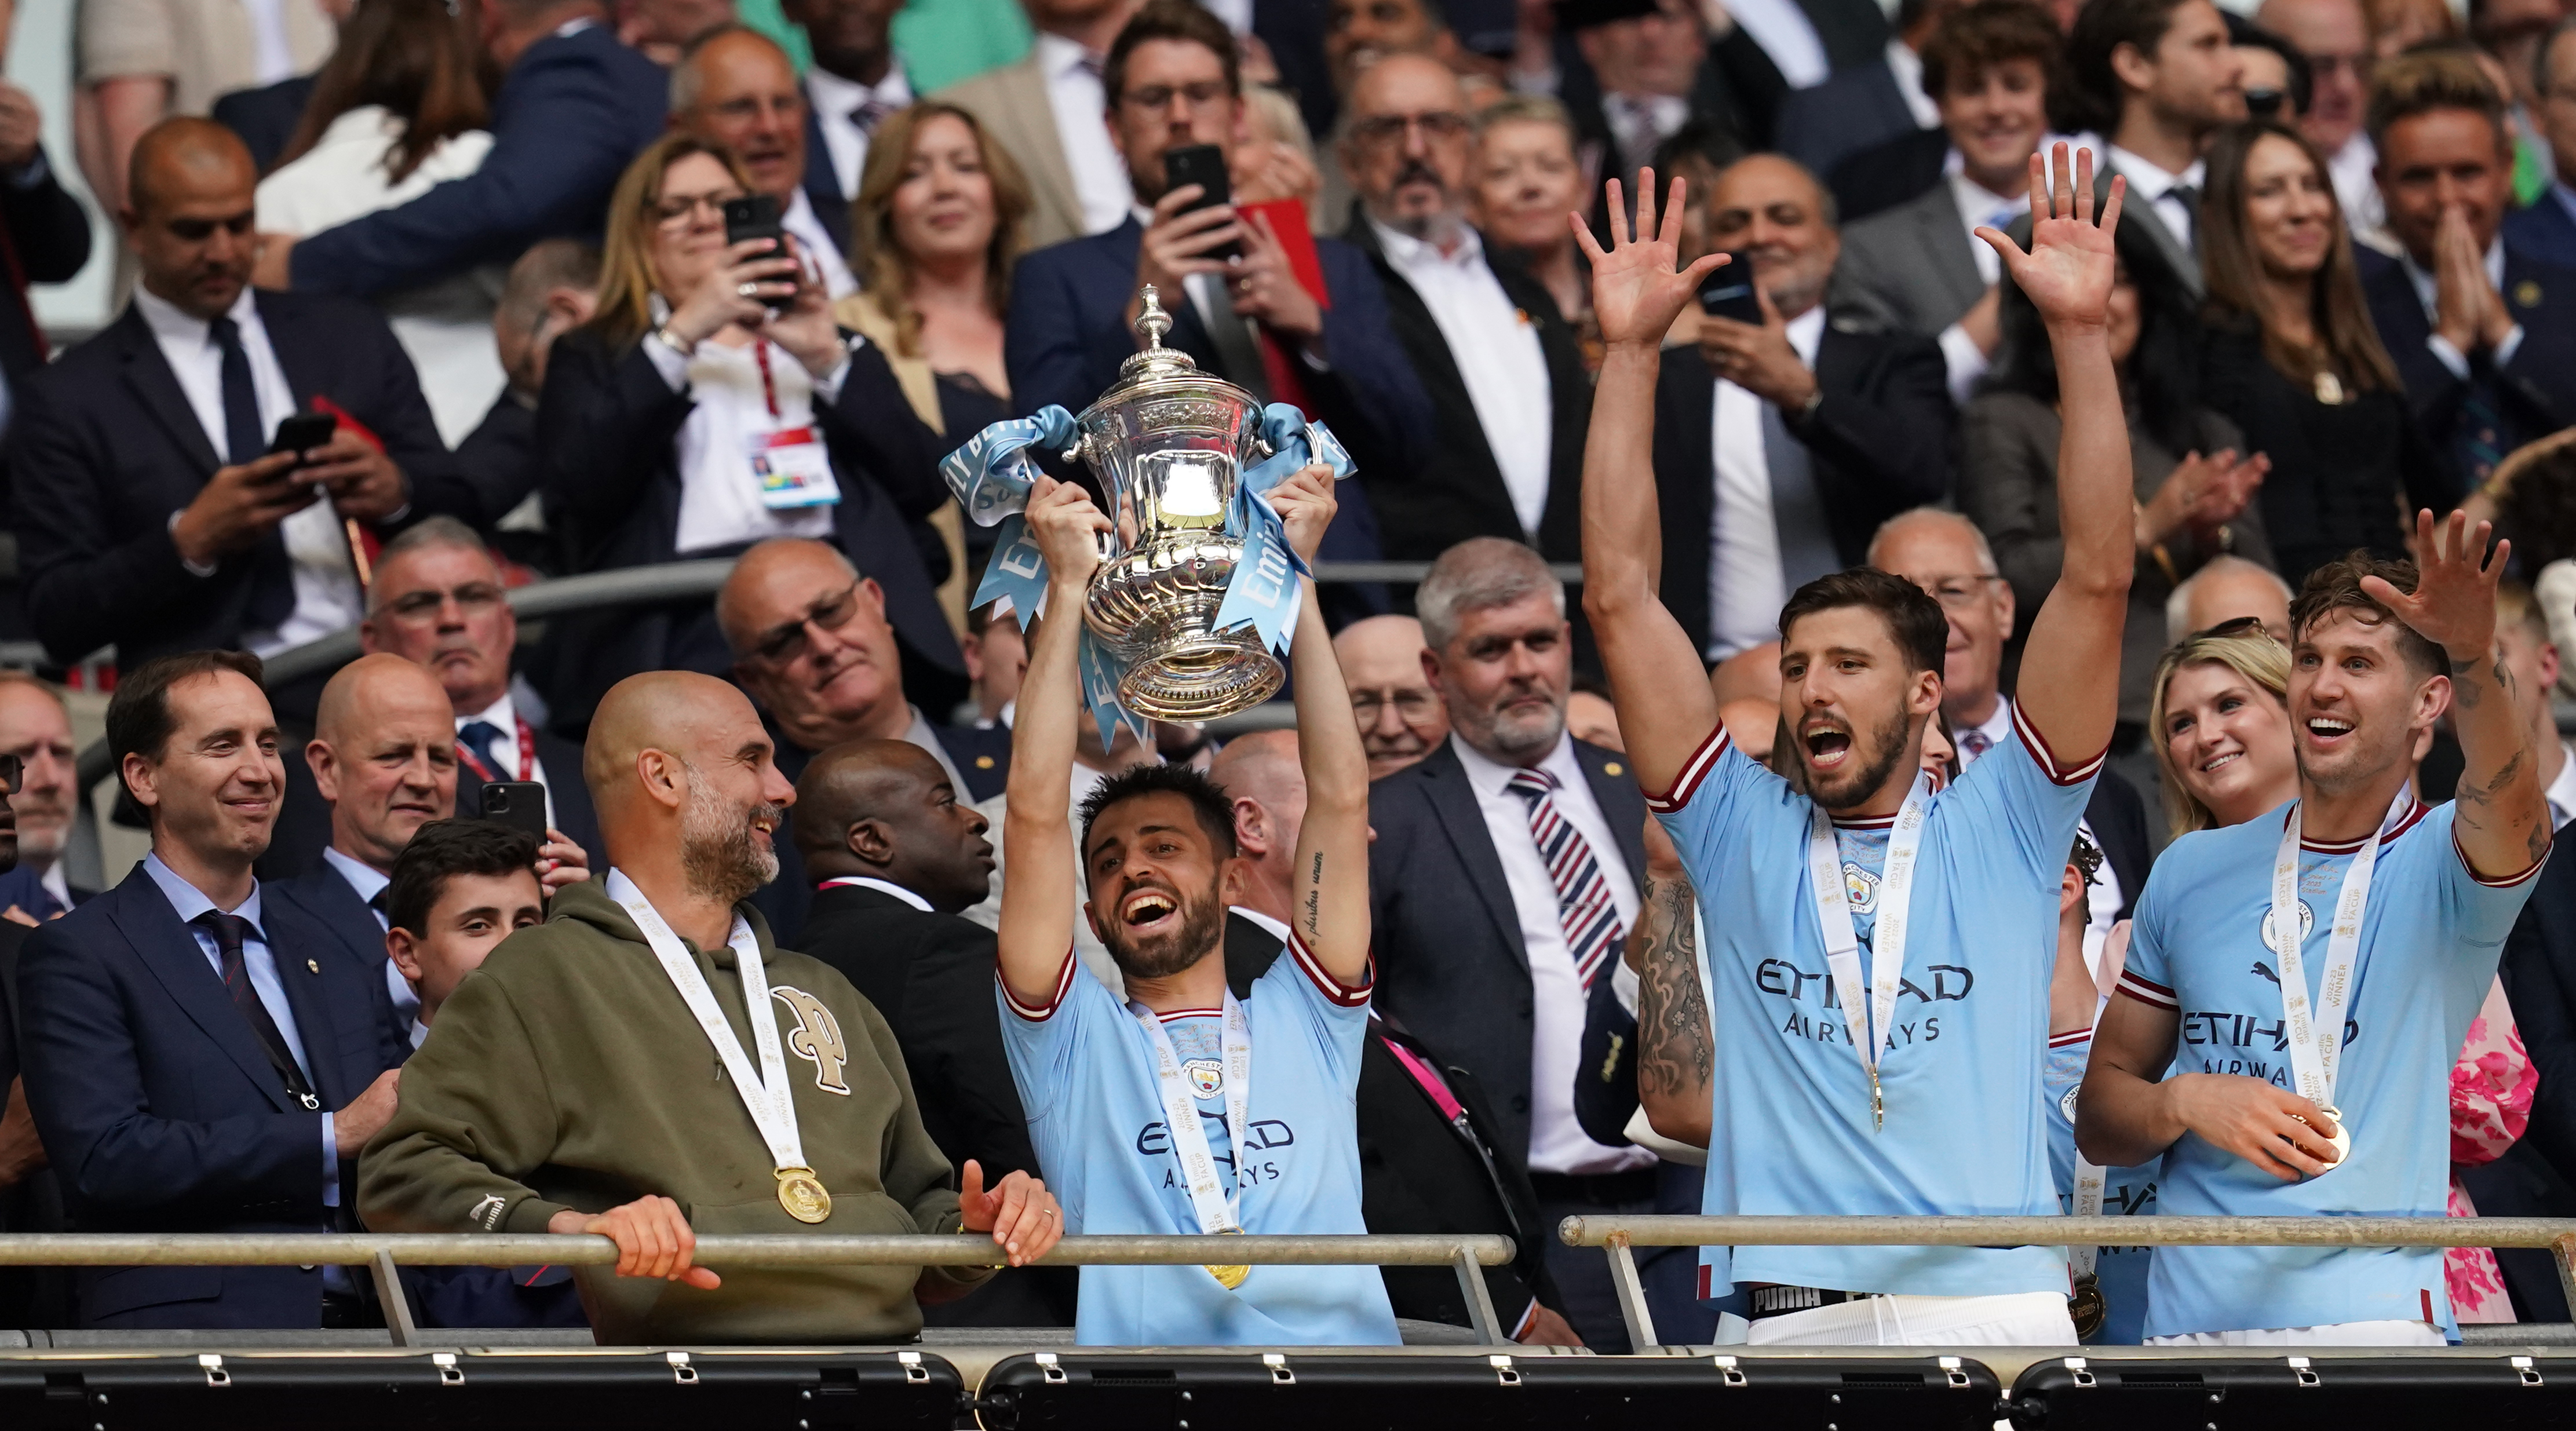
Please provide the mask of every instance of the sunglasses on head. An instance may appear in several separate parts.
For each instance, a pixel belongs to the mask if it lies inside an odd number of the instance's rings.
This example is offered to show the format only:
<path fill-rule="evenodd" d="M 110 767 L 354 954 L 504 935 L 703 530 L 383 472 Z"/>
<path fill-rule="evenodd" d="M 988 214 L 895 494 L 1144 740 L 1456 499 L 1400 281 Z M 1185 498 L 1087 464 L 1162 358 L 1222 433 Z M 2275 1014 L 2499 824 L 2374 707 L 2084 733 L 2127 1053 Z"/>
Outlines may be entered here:
<path fill-rule="evenodd" d="M 2253 616 L 2240 616 L 2192 633 L 2187 639 L 2198 640 L 2230 637 L 2253 633 L 2269 634 L 2264 625 L 2262 618 Z"/>

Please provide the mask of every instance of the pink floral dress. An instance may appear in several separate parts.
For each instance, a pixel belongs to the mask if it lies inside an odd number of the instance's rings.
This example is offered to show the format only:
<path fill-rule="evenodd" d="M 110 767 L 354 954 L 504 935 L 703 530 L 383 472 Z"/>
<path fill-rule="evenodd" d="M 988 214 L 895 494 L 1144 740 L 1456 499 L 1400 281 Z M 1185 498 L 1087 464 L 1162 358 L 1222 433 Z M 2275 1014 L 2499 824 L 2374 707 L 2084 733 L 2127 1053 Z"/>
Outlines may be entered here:
<path fill-rule="evenodd" d="M 2537 1083 L 2537 1072 L 2526 1053 L 2499 981 L 2493 985 L 2471 1027 L 2451 1074 L 2450 1095 L 2452 1176 L 2448 1202 L 2449 1216 L 2470 1217 L 2478 1215 L 2456 1173 L 2459 1167 L 2482 1165 L 2502 1156 L 2525 1131 Z M 2508 1324 L 2516 1319 L 2493 1252 L 2483 1248 L 2452 1248 L 2445 1255 L 2446 1285 L 2457 1321 Z"/>

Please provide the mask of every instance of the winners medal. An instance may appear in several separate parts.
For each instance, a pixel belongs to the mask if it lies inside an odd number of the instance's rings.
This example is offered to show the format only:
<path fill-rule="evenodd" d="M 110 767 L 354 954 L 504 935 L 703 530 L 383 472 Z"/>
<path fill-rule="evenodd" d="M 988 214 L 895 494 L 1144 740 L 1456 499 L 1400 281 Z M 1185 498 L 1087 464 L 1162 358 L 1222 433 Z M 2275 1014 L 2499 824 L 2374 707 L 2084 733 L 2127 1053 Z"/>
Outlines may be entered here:
<path fill-rule="evenodd" d="M 817 1224 L 827 1220 L 831 1211 L 830 1196 L 810 1167 L 782 1167 L 775 1170 L 778 1200 L 789 1215 L 802 1223 Z"/>
<path fill-rule="evenodd" d="M 2294 1091 L 2314 1104 L 2336 1127 L 2327 1172 L 2344 1164 L 2352 1149 L 2351 1129 L 2333 1102 L 2347 1011 L 2352 996 L 2369 893 L 2381 839 L 2415 809 L 2412 794 L 2402 788 L 2385 817 L 2352 857 L 2341 879 L 2316 999 L 2311 1005 L 2303 957 L 2302 906 L 2297 895 L 2302 829 L 2300 802 L 2290 805 L 2273 872 L 2271 905 L 2262 931 L 2277 958 L 2283 1009 L 2284 1042 L 2290 1057 Z"/>
<path fill-rule="evenodd" d="M 1149 1042 L 1171 1149 L 1201 1235 L 1244 1235 L 1240 1184 L 1229 1194 L 1212 1154 L 1192 1093 L 1170 1039 L 1153 1011 L 1137 1001 L 1127 1005 Z M 1228 1130 L 1239 1140 L 1250 1127 L 1249 1090 L 1252 1069 L 1249 1029 L 1241 1006 L 1229 988 L 1224 997 L 1220 1042 L 1222 1087 Z M 1215 1281 L 1230 1292 L 1240 1288 L 1251 1272 L 1249 1264 L 1200 1264 Z"/>
<path fill-rule="evenodd" d="M 1231 1291 L 1239 1288 L 1247 1278 L 1251 1269 L 1248 1264 L 1203 1264 L 1206 1271 L 1221 1285 Z M 1227 1227 L 1219 1230 L 1226 1235 L 1244 1235 L 1240 1227 Z"/>
<path fill-rule="evenodd" d="M 2068 1300 L 2068 1312 L 2080 1339 L 2091 1337 L 2100 1331 L 2107 1317 L 2107 1302 L 2095 1273 L 2087 1272 L 2077 1276 Z"/>

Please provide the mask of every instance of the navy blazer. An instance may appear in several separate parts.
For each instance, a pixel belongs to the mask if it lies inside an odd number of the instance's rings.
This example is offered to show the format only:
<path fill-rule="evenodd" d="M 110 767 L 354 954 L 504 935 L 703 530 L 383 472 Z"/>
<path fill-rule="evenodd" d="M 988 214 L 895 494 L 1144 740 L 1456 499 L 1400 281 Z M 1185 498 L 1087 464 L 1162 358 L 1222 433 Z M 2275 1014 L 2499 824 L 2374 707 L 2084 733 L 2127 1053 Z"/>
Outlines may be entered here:
<path fill-rule="evenodd" d="M 192 502 L 222 463 L 139 310 L 130 304 L 116 322 L 24 382 L 7 440 L 12 494 L 7 520 L 18 533 L 20 572 L 30 623 L 54 660 L 69 664 L 112 642 L 127 670 L 165 652 L 238 646 L 257 570 L 288 561 L 283 540 L 275 531 L 250 551 L 224 558 L 213 576 L 200 579 L 184 569 L 169 530 L 169 515 Z M 378 310 L 350 299 L 256 290 L 255 305 L 300 410 L 325 395 L 376 433 L 412 484 L 411 517 L 473 510 L 474 498 L 437 430 L 411 362 Z"/>
<path fill-rule="evenodd" d="M 43 173 L 26 186 L 0 179 L 0 281 L 13 284 L 13 291 L 0 295 L 0 373 L 13 383 L 46 361 L 46 342 L 25 299 L 25 284 L 69 282 L 83 268 L 91 255 L 92 237 L 88 216 L 78 200 L 63 188 L 50 160 L 38 151 Z"/>
<path fill-rule="evenodd" d="M 2500 231 L 2510 253 L 2518 251 L 2534 261 L 2562 268 L 2576 269 L 2576 215 L 2572 215 L 2563 197 L 2564 189 L 2554 186 L 2530 205 L 2505 214 Z"/>
<path fill-rule="evenodd" d="M 1827 175 L 1843 159 L 1923 129 L 1883 55 L 1863 64 L 1839 70 L 1811 88 L 1791 91 L 1780 108 L 1778 131 L 1781 150 L 1819 176 Z"/>
<path fill-rule="evenodd" d="M 845 258 L 851 251 L 851 195 L 842 194 L 833 160 L 822 131 L 818 113 L 807 90 L 807 109 L 804 127 L 805 169 L 802 186 L 819 221 Z"/>
<path fill-rule="evenodd" d="M 966 785 L 957 795 L 961 803 L 977 803 L 1002 793 L 1007 784 L 1011 751 L 1011 733 L 1008 728 L 935 725 L 932 731 Z M 794 837 L 795 812 L 792 806 L 774 841 L 780 874 L 750 899 L 787 946 L 802 949 L 801 938 L 815 894 Z M 784 776 L 794 783 L 816 755 L 787 739 L 773 723 L 767 728 L 775 744 L 775 760 Z"/>
<path fill-rule="evenodd" d="M 299 241 L 290 257 L 295 287 L 367 295 L 417 285 L 479 263 L 510 263 L 536 241 L 564 235 L 599 242 L 611 192 L 631 160 L 665 129 L 668 77 L 659 66 L 619 41 L 609 26 L 593 22 L 569 34 L 552 34 L 531 45 L 512 65 L 493 100 L 489 129 L 495 142 L 475 174 L 443 183 L 409 203 L 371 214 Z"/>
<path fill-rule="evenodd" d="M 384 927 L 345 877 L 332 863 L 317 856 L 305 873 L 283 880 L 262 882 L 263 903 L 286 902 L 328 933 L 348 961 L 369 971 L 376 1017 L 383 1030 L 386 1044 L 398 1061 L 410 1051 L 409 1022 L 396 1013 L 386 972 L 390 965 Z"/>
<path fill-rule="evenodd" d="M 30 935 L 20 960 L 26 1094 L 77 1230 L 92 1232 L 316 1232 L 334 1226 L 323 1199 L 321 1117 L 290 1095 L 190 931 L 139 863 L 121 884 Z M 386 1040 L 383 981 L 344 955 L 340 941 L 290 901 L 263 899 L 263 922 L 323 1108 L 342 1108 L 400 1058 Z M 76 1319 L 83 1327 L 316 1327 L 324 1288 L 318 1267 L 172 1267 L 82 1269 L 75 1278 Z M 355 1207 L 355 1160 L 340 1162 L 343 1210 Z"/>
<path fill-rule="evenodd" d="M 2470 354 L 2471 380 L 2457 378 L 2427 347 L 2433 328 L 2403 262 L 2363 247 L 2355 250 L 2365 293 L 2377 331 L 2397 366 L 2415 420 L 2451 474 L 2455 490 L 2464 495 L 2475 483 L 2453 463 L 2453 440 L 2462 420 L 2461 406 L 2475 380 L 2490 380 L 2497 411 L 2496 448 L 2501 455 L 2576 422 L 2576 270 L 2537 262 L 2506 243 L 2502 296 L 2524 335 L 2510 362 L 2498 366 L 2489 353 Z"/>
<path fill-rule="evenodd" d="M 2539 876 L 2506 941 L 2500 972 L 2515 1021 L 2539 1079 L 2522 1145 L 2536 1150 L 2564 1180 L 2576 1184 L 2576 861 L 2554 861 Z M 2557 832 L 2562 839 L 2576 829 L 2573 823 Z"/>
<path fill-rule="evenodd" d="M 1449 1062 L 1474 1070 L 1493 1096 L 1496 1142 L 1525 1168 L 1530 1136 L 1531 1051 L 1534 1002 L 1527 955 L 1511 890 L 1467 773 L 1452 743 L 1445 741 L 1419 763 L 1374 782 L 1370 790 L 1370 872 L 1377 1007 Z M 1615 881 L 1643 870 L 1644 800 L 1623 756 L 1577 741 L 1574 748 L 1626 866 L 1604 874 Z"/>
<path fill-rule="evenodd" d="M 264 174 L 275 168 L 293 138 L 316 85 L 316 74 L 296 75 L 269 85 L 236 90 L 217 97 L 212 106 L 211 117 L 241 138 L 257 169 Z"/>

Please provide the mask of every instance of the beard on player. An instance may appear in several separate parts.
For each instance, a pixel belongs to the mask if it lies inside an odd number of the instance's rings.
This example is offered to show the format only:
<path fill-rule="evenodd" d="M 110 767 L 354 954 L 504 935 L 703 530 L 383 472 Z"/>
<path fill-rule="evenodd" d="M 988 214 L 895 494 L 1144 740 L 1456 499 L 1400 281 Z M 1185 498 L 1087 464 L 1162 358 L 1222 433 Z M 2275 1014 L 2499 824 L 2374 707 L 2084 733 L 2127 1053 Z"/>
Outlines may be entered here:
<path fill-rule="evenodd" d="M 1183 891 L 1157 872 L 1138 875 L 1124 885 L 1107 918 L 1095 920 L 1096 932 L 1125 977 L 1131 980 L 1167 978 L 1188 969 L 1220 948 L 1226 913 L 1221 867 L 1215 878 L 1195 894 Z"/>
<path fill-rule="evenodd" d="M 1810 710 L 1800 717 L 1795 729 L 1794 749 L 1812 799 L 1829 811 L 1854 809 L 1868 803 L 1900 768 L 1911 768 L 1915 719 L 1901 698 L 1877 719 L 1853 718 L 1833 709 Z"/>

